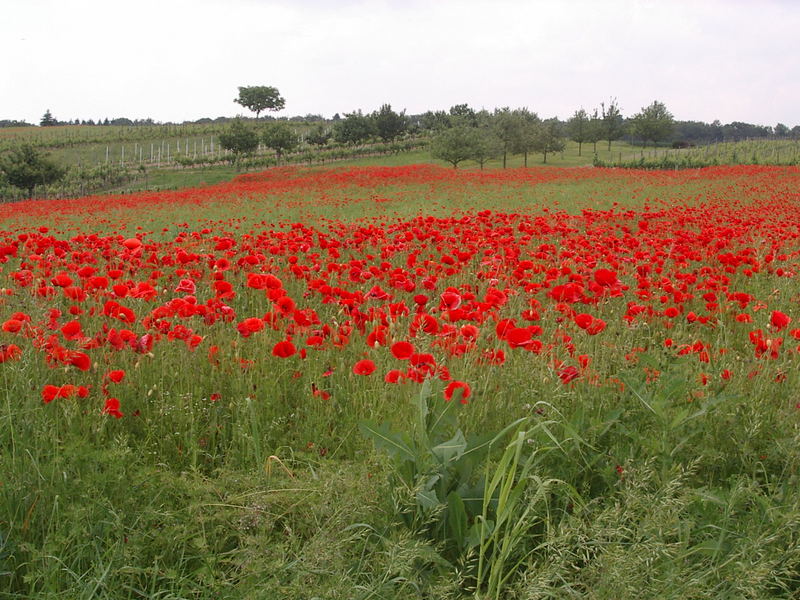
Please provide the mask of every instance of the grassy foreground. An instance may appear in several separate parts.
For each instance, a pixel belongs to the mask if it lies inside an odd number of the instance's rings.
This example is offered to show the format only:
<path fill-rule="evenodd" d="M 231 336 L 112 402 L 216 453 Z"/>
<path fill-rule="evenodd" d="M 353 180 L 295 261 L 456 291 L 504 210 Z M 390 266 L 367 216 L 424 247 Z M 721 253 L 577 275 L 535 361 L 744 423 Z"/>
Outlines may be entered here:
<path fill-rule="evenodd" d="M 333 169 L 279 169 L 197 189 L 9 205 L 0 212 L 2 271 L 0 350 L 0 595 L 9 598 L 768 598 L 794 598 L 800 588 L 800 404 L 798 400 L 798 169 L 743 167 L 664 173 L 591 169 L 458 170 L 424 166 Z M 462 461 L 468 442 L 514 424 L 478 464 Z M 427 425 L 441 413 L 441 430 Z"/>

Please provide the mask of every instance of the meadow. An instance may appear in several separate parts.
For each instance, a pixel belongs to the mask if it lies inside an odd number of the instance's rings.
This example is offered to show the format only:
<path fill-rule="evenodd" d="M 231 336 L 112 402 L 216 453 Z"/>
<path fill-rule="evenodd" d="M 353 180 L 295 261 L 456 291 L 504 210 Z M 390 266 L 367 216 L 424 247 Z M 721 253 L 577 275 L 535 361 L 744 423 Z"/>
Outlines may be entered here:
<path fill-rule="evenodd" d="M 800 374 L 796 366 L 800 349 L 800 171 L 797 167 L 745 165 L 662 171 L 576 167 L 465 169 L 420 165 L 275 168 L 196 188 L 0 204 L 0 378 L 0 596 L 10 598 L 738 598 L 793 598 L 800 589 Z"/>

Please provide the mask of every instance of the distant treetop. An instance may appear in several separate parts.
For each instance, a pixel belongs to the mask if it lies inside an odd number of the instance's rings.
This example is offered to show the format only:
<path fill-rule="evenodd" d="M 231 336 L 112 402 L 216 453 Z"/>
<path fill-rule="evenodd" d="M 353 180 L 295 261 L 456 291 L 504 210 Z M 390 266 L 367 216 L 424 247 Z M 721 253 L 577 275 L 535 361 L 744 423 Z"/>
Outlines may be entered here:
<path fill-rule="evenodd" d="M 270 86 L 242 86 L 238 87 L 239 93 L 239 97 L 233 101 L 256 113 L 256 119 L 263 110 L 277 111 L 282 110 L 285 106 L 285 100 L 280 94 L 277 88 Z"/>

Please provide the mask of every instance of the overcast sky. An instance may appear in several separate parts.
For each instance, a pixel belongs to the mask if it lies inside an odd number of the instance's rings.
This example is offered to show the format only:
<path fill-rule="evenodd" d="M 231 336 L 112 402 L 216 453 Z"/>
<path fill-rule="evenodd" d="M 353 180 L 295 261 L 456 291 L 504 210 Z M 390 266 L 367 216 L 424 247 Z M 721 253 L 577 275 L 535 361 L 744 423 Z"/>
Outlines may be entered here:
<path fill-rule="evenodd" d="M 286 97 L 286 108 L 278 115 L 332 114 L 362 109 L 368 113 L 385 103 L 413 114 L 466 102 L 475 108 L 528 107 L 543 117 L 567 117 L 580 107 L 590 110 L 614 96 L 627 117 L 658 98 L 680 120 L 800 124 L 800 0 L 492 0 L 341 0 L 1 0 L 0 5 L 0 119 L 23 119 L 37 124 L 47 108 L 58 120 L 125 117 L 177 121 L 248 113 L 233 101 L 241 85 L 273 85 Z"/>

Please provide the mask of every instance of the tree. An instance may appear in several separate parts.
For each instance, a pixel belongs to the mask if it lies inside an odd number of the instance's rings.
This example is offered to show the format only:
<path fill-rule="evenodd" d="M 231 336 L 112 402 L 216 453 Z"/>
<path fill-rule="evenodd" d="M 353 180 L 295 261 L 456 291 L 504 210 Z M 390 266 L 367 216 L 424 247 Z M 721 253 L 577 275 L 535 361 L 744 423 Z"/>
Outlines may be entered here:
<path fill-rule="evenodd" d="M 526 108 L 512 110 L 512 119 L 516 129 L 511 139 L 510 150 L 512 154 L 523 154 L 523 166 L 528 167 L 528 154 L 535 151 L 541 121 L 537 114 L 531 112 Z"/>
<path fill-rule="evenodd" d="M 344 118 L 334 123 L 334 138 L 338 143 L 357 145 L 365 142 L 375 135 L 375 128 L 374 121 L 367 116 L 363 115 L 360 109 L 351 113 L 346 113 Z"/>
<path fill-rule="evenodd" d="M 223 149 L 230 150 L 233 154 L 232 162 L 238 162 L 242 156 L 250 155 L 258 149 L 259 137 L 256 132 L 246 126 L 242 120 L 238 118 L 232 121 L 227 130 L 219 135 L 219 142 Z"/>
<path fill-rule="evenodd" d="M 285 151 L 290 151 L 297 147 L 299 143 L 298 138 L 292 129 L 288 124 L 281 122 L 269 124 L 262 134 L 262 141 L 268 147 L 275 150 L 278 162 L 280 162 L 282 156 Z"/>
<path fill-rule="evenodd" d="M 499 109 L 495 109 L 493 116 L 493 124 L 496 136 L 502 142 L 502 167 L 506 168 L 508 154 L 513 152 L 516 140 L 520 133 L 520 124 L 518 118 L 507 106 Z"/>
<path fill-rule="evenodd" d="M 641 109 L 633 118 L 633 126 L 635 135 L 639 137 L 646 146 L 646 141 L 651 141 L 655 143 L 665 140 L 669 137 L 672 132 L 674 124 L 674 120 L 672 115 L 667 109 L 664 103 L 656 100 L 648 106 Z"/>
<path fill-rule="evenodd" d="M 238 87 L 239 93 L 239 97 L 233 101 L 256 113 L 256 119 L 258 119 L 260 114 L 263 110 L 277 111 L 282 110 L 285 106 L 285 100 L 280 94 L 277 88 L 270 86 L 250 86 L 242 87 Z"/>
<path fill-rule="evenodd" d="M 65 170 L 56 165 L 43 154 L 30 145 L 22 145 L 12 150 L 0 160 L 0 169 L 4 174 L 6 179 L 11 185 L 27 191 L 29 197 L 33 197 L 34 189 L 37 185 L 48 185 L 61 179 L 65 175 Z"/>
<path fill-rule="evenodd" d="M 610 101 L 608 108 L 601 102 L 601 110 L 603 137 L 601 139 L 608 139 L 608 150 L 611 151 L 611 142 L 621 138 L 624 132 L 624 121 L 619 107 L 615 98 Z"/>
<path fill-rule="evenodd" d="M 552 118 L 542 122 L 538 129 L 538 134 L 535 145 L 535 150 L 543 154 L 543 162 L 547 163 L 547 154 L 563 150 L 565 146 L 563 138 L 561 134 L 559 120 Z"/>
<path fill-rule="evenodd" d="M 430 149 L 433 158 L 443 160 L 451 164 L 456 168 L 460 162 L 473 158 L 482 153 L 481 144 L 481 135 L 477 128 L 464 125 L 460 125 L 442 131 L 435 136 L 431 142 Z"/>
<path fill-rule="evenodd" d="M 327 145 L 331 137 L 331 132 L 322 125 L 320 124 L 315 127 L 306 137 L 306 141 L 311 144 L 320 147 Z"/>
<path fill-rule="evenodd" d="M 463 125 L 475 127 L 478 125 L 476 112 L 467 103 L 452 106 L 449 110 L 449 116 L 452 117 L 453 124 Z"/>
<path fill-rule="evenodd" d="M 788 137 L 790 129 L 785 124 L 778 122 L 773 130 L 775 136 L 781 138 Z"/>
<path fill-rule="evenodd" d="M 490 127 L 483 126 L 476 129 L 477 135 L 474 141 L 473 152 L 471 158 L 477 162 L 480 166 L 482 171 L 485 163 L 489 160 L 496 158 L 502 154 L 503 150 L 503 142 L 497 136 L 494 130 Z"/>
<path fill-rule="evenodd" d="M 588 129 L 585 142 L 593 144 L 593 152 L 597 154 L 597 142 L 603 139 L 603 122 L 597 109 L 595 108 L 588 122 Z"/>
<path fill-rule="evenodd" d="M 567 121 L 567 131 L 570 139 L 578 143 L 579 149 L 578 156 L 582 156 L 582 144 L 588 141 L 589 127 L 589 117 L 586 111 L 582 107 L 578 110 L 576 110 L 572 117 Z"/>
<path fill-rule="evenodd" d="M 49 126 L 54 126 L 58 124 L 58 122 L 52 115 L 48 108 L 42 117 L 40 122 L 40 126 L 44 127 Z"/>
<path fill-rule="evenodd" d="M 372 117 L 377 135 L 386 142 L 391 141 L 404 133 L 407 127 L 407 121 L 405 115 L 405 111 L 398 113 L 393 111 L 390 104 L 383 104 L 380 109 L 372 114 Z"/>
<path fill-rule="evenodd" d="M 420 125 L 422 129 L 431 131 L 435 133 L 452 126 L 451 117 L 447 112 L 441 110 L 437 111 L 428 111 L 421 116 Z"/>

